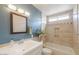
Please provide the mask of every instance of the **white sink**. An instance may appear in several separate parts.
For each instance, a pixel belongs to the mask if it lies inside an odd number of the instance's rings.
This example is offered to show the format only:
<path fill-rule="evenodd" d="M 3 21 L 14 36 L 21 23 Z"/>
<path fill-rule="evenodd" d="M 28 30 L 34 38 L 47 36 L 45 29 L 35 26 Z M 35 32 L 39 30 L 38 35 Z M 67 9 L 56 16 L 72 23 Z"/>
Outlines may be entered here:
<path fill-rule="evenodd" d="M 11 55 L 24 55 L 22 54 L 31 55 L 36 55 L 41 54 L 43 44 L 42 46 L 42 42 L 38 42 L 33 40 L 24 40 L 23 42 L 19 44 L 20 43 L 11 43 L 10 45 L 0 48 L 0 54 Z"/>

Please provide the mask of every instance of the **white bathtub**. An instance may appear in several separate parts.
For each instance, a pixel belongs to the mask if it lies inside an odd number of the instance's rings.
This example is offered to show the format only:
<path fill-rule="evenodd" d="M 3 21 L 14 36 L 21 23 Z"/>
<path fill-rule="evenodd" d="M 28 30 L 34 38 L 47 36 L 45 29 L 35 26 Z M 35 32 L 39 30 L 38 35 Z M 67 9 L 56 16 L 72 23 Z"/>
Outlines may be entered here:
<path fill-rule="evenodd" d="M 10 44 L 0 48 L 0 54 L 2 55 L 6 54 L 4 55 L 41 55 L 42 49 L 42 42 L 39 42 L 31 40 L 25 40 L 22 42 L 18 42 L 14 43 L 16 42 L 10 43 Z"/>
<path fill-rule="evenodd" d="M 75 55 L 77 53 L 75 53 L 73 48 L 62 45 L 52 43 L 48 42 L 44 45 L 44 46 L 50 49 L 52 49 L 53 53 L 51 54 L 58 55 Z"/>

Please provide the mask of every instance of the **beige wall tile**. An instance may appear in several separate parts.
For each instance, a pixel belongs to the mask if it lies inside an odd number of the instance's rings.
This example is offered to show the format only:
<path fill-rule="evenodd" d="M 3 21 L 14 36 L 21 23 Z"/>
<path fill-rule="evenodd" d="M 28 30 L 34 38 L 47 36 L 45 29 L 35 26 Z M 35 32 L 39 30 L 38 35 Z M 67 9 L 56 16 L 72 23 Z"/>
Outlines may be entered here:
<path fill-rule="evenodd" d="M 71 24 L 71 21 L 66 20 L 68 21 L 66 21 L 65 19 L 65 21 L 58 23 L 48 25 L 46 31 L 48 35 L 48 39 L 49 38 L 47 41 L 54 43 L 63 45 L 71 47 L 73 46 L 73 24 Z"/>

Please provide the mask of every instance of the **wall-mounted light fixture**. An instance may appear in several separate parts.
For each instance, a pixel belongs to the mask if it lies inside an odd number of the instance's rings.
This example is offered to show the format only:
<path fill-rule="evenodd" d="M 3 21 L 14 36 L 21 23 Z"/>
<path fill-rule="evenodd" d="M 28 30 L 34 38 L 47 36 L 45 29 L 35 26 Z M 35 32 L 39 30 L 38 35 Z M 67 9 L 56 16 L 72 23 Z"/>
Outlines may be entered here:
<path fill-rule="evenodd" d="M 20 8 L 16 10 L 20 13 L 24 13 L 24 10 Z"/>
<path fill-rule="evenodd" d="M 30 13 L 26 12 L 25 13 L 26 16 L 30 16 Z"/>
<path fill-rule="evenodd" d="M 13 5 L 9 4 L 8 7 L 9 8 L 13 10 L 16 10 L 16 7 Z"/>
<path fill-rule="evenodd" d="M 30 15 L 30 13 L 26 11 L 24 11 L 24 10 L 20 8 L 16 8 L 14 5 L 10 4 L 9 3 L 8 8 L 19 12 L 20 13 L 21 13 L 29 17 Z"/>

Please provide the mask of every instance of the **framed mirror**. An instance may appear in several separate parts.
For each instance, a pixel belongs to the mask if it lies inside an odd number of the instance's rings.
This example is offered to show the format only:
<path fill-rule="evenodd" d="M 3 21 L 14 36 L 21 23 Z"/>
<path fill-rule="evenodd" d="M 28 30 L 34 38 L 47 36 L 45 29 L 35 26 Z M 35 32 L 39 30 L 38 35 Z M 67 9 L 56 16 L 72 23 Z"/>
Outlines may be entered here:
<path fill-rule="evenodd" d="M 10 15 L 10 30 L 11 34 L 18 34 L 23 33 L 27 33 L 27 17 L 16 13 L 11 12 Z"/>

